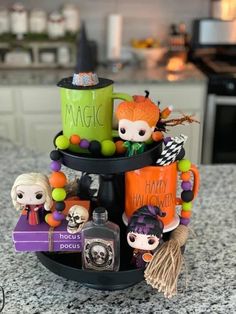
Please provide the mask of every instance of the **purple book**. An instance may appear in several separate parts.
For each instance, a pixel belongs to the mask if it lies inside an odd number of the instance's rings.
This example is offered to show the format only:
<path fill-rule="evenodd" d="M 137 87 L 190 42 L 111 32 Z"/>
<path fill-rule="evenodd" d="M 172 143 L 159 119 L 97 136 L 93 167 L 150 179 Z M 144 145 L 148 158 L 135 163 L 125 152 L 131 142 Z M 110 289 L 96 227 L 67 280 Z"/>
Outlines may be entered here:
<path fill-rule="evenodd" d="M 50 230 L 50 234 L 53 241 L 57 242 L 76 242 L 76 243 L 81 241 L 81 233 L 71 234 L 67 232 L 67 220 L 62 221 L 61 225 L 55 228 L 51 228 L 47 223 L 43 222 L 38 225 L 33 226 L 29 224 L 25 215 L 21 215 L 17 224 L 12 234 L 13 240 L 14 242 L 25 241 L 29 242 L 38 241 L 49 241 L 49 228 Z"/>
<path fill-rule="evenodd" d="M 21 215 L 17 224 L 12 234 L 12 236 L 16 251 L 46 251 L 81 251 L 82 247 L 81 234 L 79 233 L 75 234 L 71 234 L 67 232 L 67 220 L 62 221 L 61 225 L 57 227 L 53 228 L 44 222 L 43 222 L 38 225 L 33 226 L 29 224 L 25 215 Z"/>
<path fill-rule="evenodd" d="M 30 242 L 22 241 L 20 242 L 14 242 L 15 250 L 19 252 L 24 252 L 22 251 L 29 252 L 34 252 L 38 251 L 47 252 L 51 251 L 52 252 L 65 251 L 69 252 L 70 251 L 77 252 L 81 252 L 82 248 L 81 242 L 76 243 L 74 242 L 53 242 L 51 249 L 49 246 L 49 242 L 40 242 L 34 241 L 36 242 Z"/>

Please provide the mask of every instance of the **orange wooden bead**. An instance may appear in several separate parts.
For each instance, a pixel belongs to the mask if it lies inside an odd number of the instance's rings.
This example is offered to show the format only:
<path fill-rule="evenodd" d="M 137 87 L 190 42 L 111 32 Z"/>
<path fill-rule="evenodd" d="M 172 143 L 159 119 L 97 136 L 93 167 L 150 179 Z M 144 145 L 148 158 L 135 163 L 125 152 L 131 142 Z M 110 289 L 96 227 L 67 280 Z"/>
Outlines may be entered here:
<path fill-rule="evenodd" d="M 50 213 L 45 216 L 45 220 L 48 225 L 52 227 L 58 227 L 61 223 L 61 221 L 58 221 L 53 218 L 53 215 L 54 214 Z"/>
<path fill-rule="evenodd" d="M 53 172 L 50 177 L 49 180 L 51 187 L 56 188 L 60 188 L 64 187 L 67 183 L 67 179 L 64 173 L 60 171 L 61 172 Z"/>
<path fill-rule="evenodd" d="M 163 135 L 162 132 L 158 131 L 156 131 L 152 133 L 152 137 L 153 141 L 157 142 L 162 140 L 163 139 Z"/>
<path fill-rule="evenodd" d="M 71 136 L 70 139 L 70 143 L 74 145 L 79 145 L 80 141 L 80 137 L 77 135 L 75 134 Z"/>
<path fill-rule="evenodd" d="M 189 171 L 181 173 L 181 176 L 180 176 L 183 181 L 189 181 L 191 178 L 191 173 L 192 172 Z"/>
<path fill-rule="evenodd" d="M 120 140 L 116 142 L 115 141 L 116 151 L 118 154 L 124 154 L 126 151 L 126 147 L 124 147 L 123 143 L 124 145 L 124 142 Z"/>
<path fill-rule="evenodd" d="M 189 211 L 183 211 L 182 209 L 181 213 L 181 217 L 184 218 L 190 218 L 191 217 L 191 213 L 193 212 Z"/>
<path fill-rule="evenodd" d="M 151 253 L 144 253 L 142 257 L 142 259 L 146 262 L 150 262 L 152 260 L 153 256 Z"/>
<path fill-rule="evenodd" d="M 25 216 L 26 214 L 27 216 L 27 212 L 24 208 L 21 212 L 21 214 Z"/>

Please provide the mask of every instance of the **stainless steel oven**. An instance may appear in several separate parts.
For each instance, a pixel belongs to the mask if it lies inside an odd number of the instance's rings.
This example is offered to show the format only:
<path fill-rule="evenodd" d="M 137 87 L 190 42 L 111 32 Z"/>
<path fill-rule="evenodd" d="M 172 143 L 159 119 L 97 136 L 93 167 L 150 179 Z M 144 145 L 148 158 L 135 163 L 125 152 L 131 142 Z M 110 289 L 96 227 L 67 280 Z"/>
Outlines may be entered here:
<path fill-rule="evenodd" d="M 209 94 L 207 98 L 207 103 L 206 107 L 204 123 L 203 142 L 203 147 L 202 162 L 206 164 L 213 163 L 236 163 L 236 96 L 221 96 L 214 94 Z"/>
<path fill-rule="evenodd" d="M 203 132 L 202 163 L 208 164 L 215 163 L 236 163 L 236 20 L 230 21 L 225 21 L 210 19 L 202 19 L 194 22 L 192 48 L 192 59 L 208 77 L 208 91 L 206 99 L 204 119 Z"/>

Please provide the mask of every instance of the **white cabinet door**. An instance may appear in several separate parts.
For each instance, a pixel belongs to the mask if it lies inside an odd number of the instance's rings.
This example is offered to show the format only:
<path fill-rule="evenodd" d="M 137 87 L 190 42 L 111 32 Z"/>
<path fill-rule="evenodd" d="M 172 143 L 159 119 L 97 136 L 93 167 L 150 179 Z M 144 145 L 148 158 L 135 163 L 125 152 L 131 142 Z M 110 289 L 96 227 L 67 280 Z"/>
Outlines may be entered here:
<path fill-rule="evenodd" d="M 6 113 L 13 112 L 14 110 L 14 105 L 13 100 L 14 102 L 14 96 L 12 88 L 2 87 L 0 87 L 0 113 Z"/>
<path fill-rule="evenodd" d="M 13 142 L 16 142 L 16 123 L 15 118 L 13 115 L 9 114 L 4 114 L 0 113 L 0 137 L 7 138 L 5 139 L 9 139 Z"/>
<path fill-rule="evenodd" d="M 45 113 L 49 113 L 60 112 L 60 89 L 56 87 L 51 87 L 44 86 L 40 87 L 24 87 L 20 89 L 21 100 L 23 112 L 28 113 L 38 113 L 40 114 Z"/>
<path fill-rule="evenodd" d="M 58 87 L 36 86 L 24 86 L 20 87 L 0 87 L 0 136 L 11 139 L 14 142 L 25 146 L 38 152 L 49 152 L 53 147 L 53 139 L 58 132 L 61 131 L 60 100 L 60 91 Z"/>
<path fill-rule="evenodd" d="M 19 105 L 22 109 L 20 113 L 18 110 L 18 118 L 22 126 L 23 138 L 23 144 L 27 147 L 38 152 L 50 152 L 53 147 L 53 140 L 55 136 L 61 129 L 60 102 L 60 92 L 59 88 L 52 86 L 53 87 L 41 86 L 33 86 L 31 87 L 22 87 L 17 90 L 19 97 Z"/>
<path fill-rule="evenodd" d="M 190 111 L 195 110 L 200 110 L 203 106 L 205 98 L 206 88 L 205 82 L 201 84 L 193 83 L 162 83 L 156 84 L 150 83 L 148 84 L 136 84 L 138 85 L 128 84 L 125 85 L 121 84 L 115 84 L 115 91 L 120 92 L 128 93 L 130 95 L 145 95 L 145 90 L 148 90 L 150 93 L 150 98 L 155 102 L 161 101 L 161 108 L 171 105 L 177 110 L 186 110 Z"/>
<path fill-rule="evenodd" d="M 17 141 L 16 134 L 17 134 L 16 127 L 16 120 L 14 110 L 14 94 L 12 88 L 2 87 L 0 89 L 0 136 L 11 140 L 14 142 Z"/>
<path fill-rule="evenodd" d="M 61 131 L 61 119 L 59 113 L 55 114 L 36 114 L 38 115 L 26 114 L 24 117 L 24 135 L 25 143 L 26 147 L 38 152 L 50 152 L 54 148 L 53 144 L 53 140 L 57 133 Z"/>

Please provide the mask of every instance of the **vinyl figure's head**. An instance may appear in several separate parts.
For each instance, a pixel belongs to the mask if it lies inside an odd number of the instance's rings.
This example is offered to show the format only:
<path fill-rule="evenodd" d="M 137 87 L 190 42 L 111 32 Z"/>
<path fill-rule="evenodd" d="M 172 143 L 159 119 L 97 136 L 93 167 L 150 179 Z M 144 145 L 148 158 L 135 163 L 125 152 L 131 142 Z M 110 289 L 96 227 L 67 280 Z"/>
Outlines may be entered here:
<path fill-rule="evenodd" d="M 11 191 L 11 196 L 13 204 L 16 209 L 20 209 L 25 205 L 37 205 L 44 204 L 49 209 L 52 205 L 51 188 L 47 176 L 40 173 L 25 173 L 27 174 L 22 174 L 16 178 Z"/>
<path fill-rule="evenodd" d="M 157 218 L 157 215 L 164 216 L 165 214 L 161 212 L 159 208 L 155 206 L 143 206 L 134 213 L 130 219 L 127 230 L 127 242 L 132 248 L 151 251 L 155 250 L 158 246 L 162 237 L 163 227 L 164 227 L 162 221 Z"/>
<path fill-rule="evenodd" d="M 134 101 L 125 101 L 119 104 L 116 111 L 116 116 L 119 122 L 118 132 L 121 139 L 134 142 L 144 142 L 148 140 L 151 136 L 154 130 L 160 115 L 158 106 L 156 105 L 149 99 L 147 93 L 146 97 L 142 96 L 133 96 Z"/>

